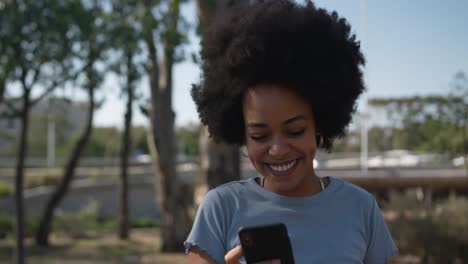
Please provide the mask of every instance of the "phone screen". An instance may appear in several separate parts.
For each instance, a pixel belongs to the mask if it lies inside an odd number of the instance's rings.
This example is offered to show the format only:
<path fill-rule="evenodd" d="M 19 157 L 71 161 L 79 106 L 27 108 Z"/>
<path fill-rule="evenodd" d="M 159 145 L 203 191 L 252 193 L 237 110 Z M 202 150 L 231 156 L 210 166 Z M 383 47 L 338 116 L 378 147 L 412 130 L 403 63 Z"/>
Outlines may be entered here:
<path fill-rule="evenodd" d="M 248 264 L 262 261 L 279 259 L 282 264 L 293 264 L 294 260 L 291 246 L 286 226 L 281 223 L 275 224 L 261 226 L 245 227 L 241 228 L 239 232 L 239 238 L 241 243 L 245 258 Z"/>

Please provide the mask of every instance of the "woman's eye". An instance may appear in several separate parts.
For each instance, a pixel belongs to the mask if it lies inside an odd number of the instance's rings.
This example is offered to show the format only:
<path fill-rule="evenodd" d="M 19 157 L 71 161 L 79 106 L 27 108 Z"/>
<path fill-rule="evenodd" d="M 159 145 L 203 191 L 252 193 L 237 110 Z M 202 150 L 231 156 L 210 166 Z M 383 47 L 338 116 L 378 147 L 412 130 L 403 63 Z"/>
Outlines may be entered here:
<path fill-rule="evenodd" d="M 263 140 L 267 138 L 267 136 L 261 135 L 250 135 L 250 137 L 252 140 L 259 141 Z"/>
<path fill-rule="evenodd" d="M 305 129 L 302 129 L 300 130 L 288 132 L 289 135 L 295 137 L 302 135 L 304 133 Z"/>

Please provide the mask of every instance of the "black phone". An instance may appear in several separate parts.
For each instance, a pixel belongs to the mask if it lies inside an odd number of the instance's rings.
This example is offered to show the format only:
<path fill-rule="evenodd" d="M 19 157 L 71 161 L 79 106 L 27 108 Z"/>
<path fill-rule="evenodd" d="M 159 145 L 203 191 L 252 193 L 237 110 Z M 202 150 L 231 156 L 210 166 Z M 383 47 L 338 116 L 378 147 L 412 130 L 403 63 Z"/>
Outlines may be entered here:
<path fill-rule="evenodd" d="M 266 260 L 280 259 L 281 264 L 294 264 L 293 254 L 291 245 L 286 226 L 282 223 L 268 225 L 247 227 L 242 227 L 239 232 L 239 237 L 245 258 L 248 264 L 255 263 Z"/>

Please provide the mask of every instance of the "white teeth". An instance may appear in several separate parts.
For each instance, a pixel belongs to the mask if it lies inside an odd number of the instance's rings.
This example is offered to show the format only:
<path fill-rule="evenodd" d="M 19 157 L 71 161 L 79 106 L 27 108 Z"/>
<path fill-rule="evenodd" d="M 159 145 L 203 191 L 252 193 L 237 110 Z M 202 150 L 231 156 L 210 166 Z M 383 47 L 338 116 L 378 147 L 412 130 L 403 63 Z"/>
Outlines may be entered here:
<path fill-rule="evenodd" d="M 291 163 L 284 165 L 274 166 L 276 165 L 269 165 L 269 167 L 273 170 L 277 172 L 283 172 L 288 170 L 294 166 L 296 162 L 296 160 L 292 161 Z"/>

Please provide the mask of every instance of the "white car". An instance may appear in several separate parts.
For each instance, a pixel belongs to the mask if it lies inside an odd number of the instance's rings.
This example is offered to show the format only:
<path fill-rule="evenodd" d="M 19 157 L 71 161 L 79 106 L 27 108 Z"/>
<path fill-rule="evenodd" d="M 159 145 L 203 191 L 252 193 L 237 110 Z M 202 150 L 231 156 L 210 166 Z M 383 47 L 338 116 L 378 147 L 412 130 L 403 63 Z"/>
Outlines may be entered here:
<path fill-rule="evenodd" d="M 464 164 L 465 160 L 463 156 L 459 156 L 461 157 L 457 157 L 452 160 L 452 164 L 456 167 L 460 167 L 465 165 Z M 468 155 L 466 158 L 468 159 Z"/>

